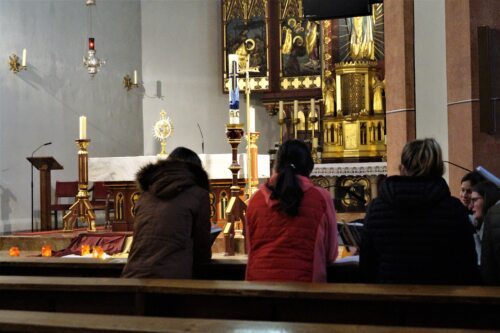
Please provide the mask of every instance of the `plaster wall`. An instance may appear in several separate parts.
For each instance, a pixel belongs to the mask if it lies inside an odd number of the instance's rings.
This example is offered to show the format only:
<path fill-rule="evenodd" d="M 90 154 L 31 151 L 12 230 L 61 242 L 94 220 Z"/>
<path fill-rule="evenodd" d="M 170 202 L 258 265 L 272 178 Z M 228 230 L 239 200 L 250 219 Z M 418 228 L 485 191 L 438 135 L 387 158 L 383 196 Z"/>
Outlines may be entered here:
<path fill-rule="evenodd" d="M 217 0 L 142 0 L 141 12 L 142 16 L 142 48 L 143 70 L 142 76 L 146 96 L 143 101 L 144 141 L 144 155 L 157 154 L 160 150 L 160 144 L 153 136 L 153 125 L 159 118 L 159 113 L 163 108 L 173 123 L 174 129 L 172 136 L 167 140 L 167 153 L 179 146 L 185 146 L 200 154 L 202 141 L 198 126 L 202 128 L 205 144 L 205 153 L 230 153 L 230 147 L 225 138 L 225 125 L 228 121 L 228 95 L 222 93 L 222 58 L 221 1 Z M 266 153 L 277 139 L 274 134 L 279 132 L 275 117 L 271 120 L 260 103 L 258 94 L 252 94 L 252 103 L 256 108 L 256 130 L 262 132 L 258 144 L 260 153 Z M 243 92 L 240 96 L 240 121 L 246 123 L 245 99 Z M 162 98 L 158 98 L 156 89 L 160 81 Z M 246 145 L 244 141 L 239 147 L 243 152 Z"/>
<path fill-rule="evenodd" d="M 444 160 L 448 160 L 448 133 L 447 100 L 446 55 L 445 6 L 445 0 L 420 0 L 414 1 L 415 39 L 415 77 L 416 119 L 416 138 L 421 139 L 431 137 L 438 141 L 442 149 Z M 447 171 L 444 178 L 448 179 Z"/>
<path fill-rule="evenodd" d="M 122 86 L 122 79 L 125 74 L 141 67 L 141 39 L 140 0 L 114 0 L 98 1 L 92 17 L 97 56 L 108 61 L 101 71 L 92 79 L 82 64 L 82 57 L 86 54 L 88 25 L 88 10 L 83 0 L 0 0 L 0 60 L 0 233 L 31 229 L 30 164 L 26 159 L 38 145 L 51 141 L 52 145 L 43 147 L 35 156 L 52 156 L 63 165 L 65 170 L 52 171 L 52 184 L 57 180 L 78 180 L 77 151 L 74 141 L 78 136 L 78 117 L 85 114 L 88 118 L 87 135 L 92 141 L 88 153 L 93 157 L 139 155 L 143 153 L 142 96 L 126 92 Z M 15 53 L 21 56 L 23 47 L 28 50 L 27 70 L 14 75 L 7 67 L 8 56 Z M 39 182 L 38 173 L 35 169 L 34 187 L 35 229 L 39 228 Z"/>

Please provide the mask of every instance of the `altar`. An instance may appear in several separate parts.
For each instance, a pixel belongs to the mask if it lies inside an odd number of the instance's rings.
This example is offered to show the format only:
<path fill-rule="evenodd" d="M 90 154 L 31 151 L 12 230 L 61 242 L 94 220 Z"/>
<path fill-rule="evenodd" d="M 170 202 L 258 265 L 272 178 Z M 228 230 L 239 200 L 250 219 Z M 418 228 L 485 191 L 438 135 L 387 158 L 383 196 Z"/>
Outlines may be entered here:
<path fill-rule="evenodd" d="M 88 178 L 90 182 L 103 181 L 110 191 L 110 199 L 114 204 L 114 216 L 111 225 L 113 231 L 133 231 L 134 210 L 135 205 L 140 195 L 140 191 L 135 182 L 136 174 L 142 167 L 149 163 L 155 163 L 161 158 L 157 156 L 134 156 L 132 157 L 97 157 L 88 159 Z M 204 168 L 209 176 L 211 188 L 210 194 L 211 216 L 211 221 L 222 227 L 225 221 L 225 209 L 229 200 L 232 175 L 229 169 L 232 159 L 231 154 L 200 154 L 199 156 Z M 258 155 L 258 179 L 266 179 L 270 177 L 270 160 L 269 155 Z M 246 154 L 238 154 L 238 163 L 242 166 L 238 178 L 242 196 L 244 196 L 243 190 L 246 184 L 247 172 Z"/>

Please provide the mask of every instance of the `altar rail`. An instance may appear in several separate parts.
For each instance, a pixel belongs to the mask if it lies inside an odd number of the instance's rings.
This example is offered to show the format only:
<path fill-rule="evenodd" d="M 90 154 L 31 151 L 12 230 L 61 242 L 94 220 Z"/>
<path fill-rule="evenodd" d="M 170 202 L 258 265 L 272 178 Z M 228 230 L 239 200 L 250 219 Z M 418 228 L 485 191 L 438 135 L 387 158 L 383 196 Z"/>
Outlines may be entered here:
<path fill-rule="evenodd" d="M 64 314 L 60 313 L 0 310 L 0 332 L 35 332 L 39 333 L 98 332 L 173 332 L 177 333 L 184 332 L 194 333 L 199 332 L 286 332 L 319 333 L 325 332 L 334 333 L 382 333 L 397 333 L 401 332 L 412 333 L 444 332 L 449 333 L 460 333 L 477 332 L 472 330 L 443 330 L 432 328 L 416 328 L 373 326 L 326 324 L 294 323 L 286 322 L 270 322 L 254 321 L 197 319 L 193 318 L 167 318 L 132 316 L 100 315 L 72 313 Z"/>
<path fill-rule="evenodd" d="M 398 285 L 283 283 L 256 283 L 236 281 L 212 281 L 96 278 L 22 277 L 0 277 L 0 310 L 17 310 L 109 314 L 170 317 L 272 321 L 399 326 L 468 328 L 483 329 L 500 329 L 498 317 L 500 310 L 500 287 Z"/>

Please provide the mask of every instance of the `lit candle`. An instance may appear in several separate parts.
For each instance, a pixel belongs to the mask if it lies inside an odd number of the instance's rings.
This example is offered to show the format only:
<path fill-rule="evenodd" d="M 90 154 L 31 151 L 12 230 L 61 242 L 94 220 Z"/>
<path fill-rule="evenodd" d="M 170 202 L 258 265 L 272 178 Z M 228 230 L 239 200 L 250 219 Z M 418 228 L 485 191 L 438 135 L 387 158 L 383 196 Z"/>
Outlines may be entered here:
<path fill-rule="evenodd" d="M 137 72 L 138 71 L 134 70 L 133 77 L 133 84 L 137 84 Z"/>
<path fill-rule="evenodd" d="M 294 119 L 298 119 L 298 100 L 294 100 L 294 109 L 293 111 Z"/>
<path fill-rule="evenodd" d="M 86 117 L 84 116 L 80 116 L 79 121 L 79 137 L 81 140 L 86 139 Z"/>
<path fill-rule="evenodd" d="M 238 76 L 238 55 L 234 54 L 230 54 L 228 57 L 229 67 L 228 65 L 229 79 L 229 124 L 239 124 L 239 99 Z"/>
<path fill-rule="evenodd" d="M 26 48 L 24 48 L 22 52 L 22 64 L 20 64 L 24 67 L 26 66 L 27 54 Z"/>
<path fill-rule="evenodd" d="M 284 118 L 285 113 L 284 112 L 283 101 L 279 101 L 279 120 L 283 120 Z"/>
<path fill-rule="evenodd" d="M 255 131 L 255 109 L 254 107 L 250 107 L 249 110 L 249 120 L 248 129 L 250 133 L 254 133 Z"/>

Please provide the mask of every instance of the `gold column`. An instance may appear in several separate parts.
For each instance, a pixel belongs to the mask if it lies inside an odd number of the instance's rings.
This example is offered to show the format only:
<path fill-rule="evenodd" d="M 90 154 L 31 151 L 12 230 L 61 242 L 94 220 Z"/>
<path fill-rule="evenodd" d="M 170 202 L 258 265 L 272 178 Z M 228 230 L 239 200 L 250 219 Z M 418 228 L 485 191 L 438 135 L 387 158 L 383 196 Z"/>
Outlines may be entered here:
<path fill-rule="evenodd" d="M 88 185 L 88 152 L 87 150 L 91 140 L 89 139 L 77 139 L 76 143 L 79 149 L 78 154 L 78 159 L 79 179 L 78 186 L 79 190 L 76 198 L 76 202 L 69 208 L 69 212 L 63 217 L 63 221 L 64 231 L 72 231 L 77 220 L 83 221 L 87 223 L 87 231 L 96 231 L 95 224 L 95 214 L 89 200 Z"/>

